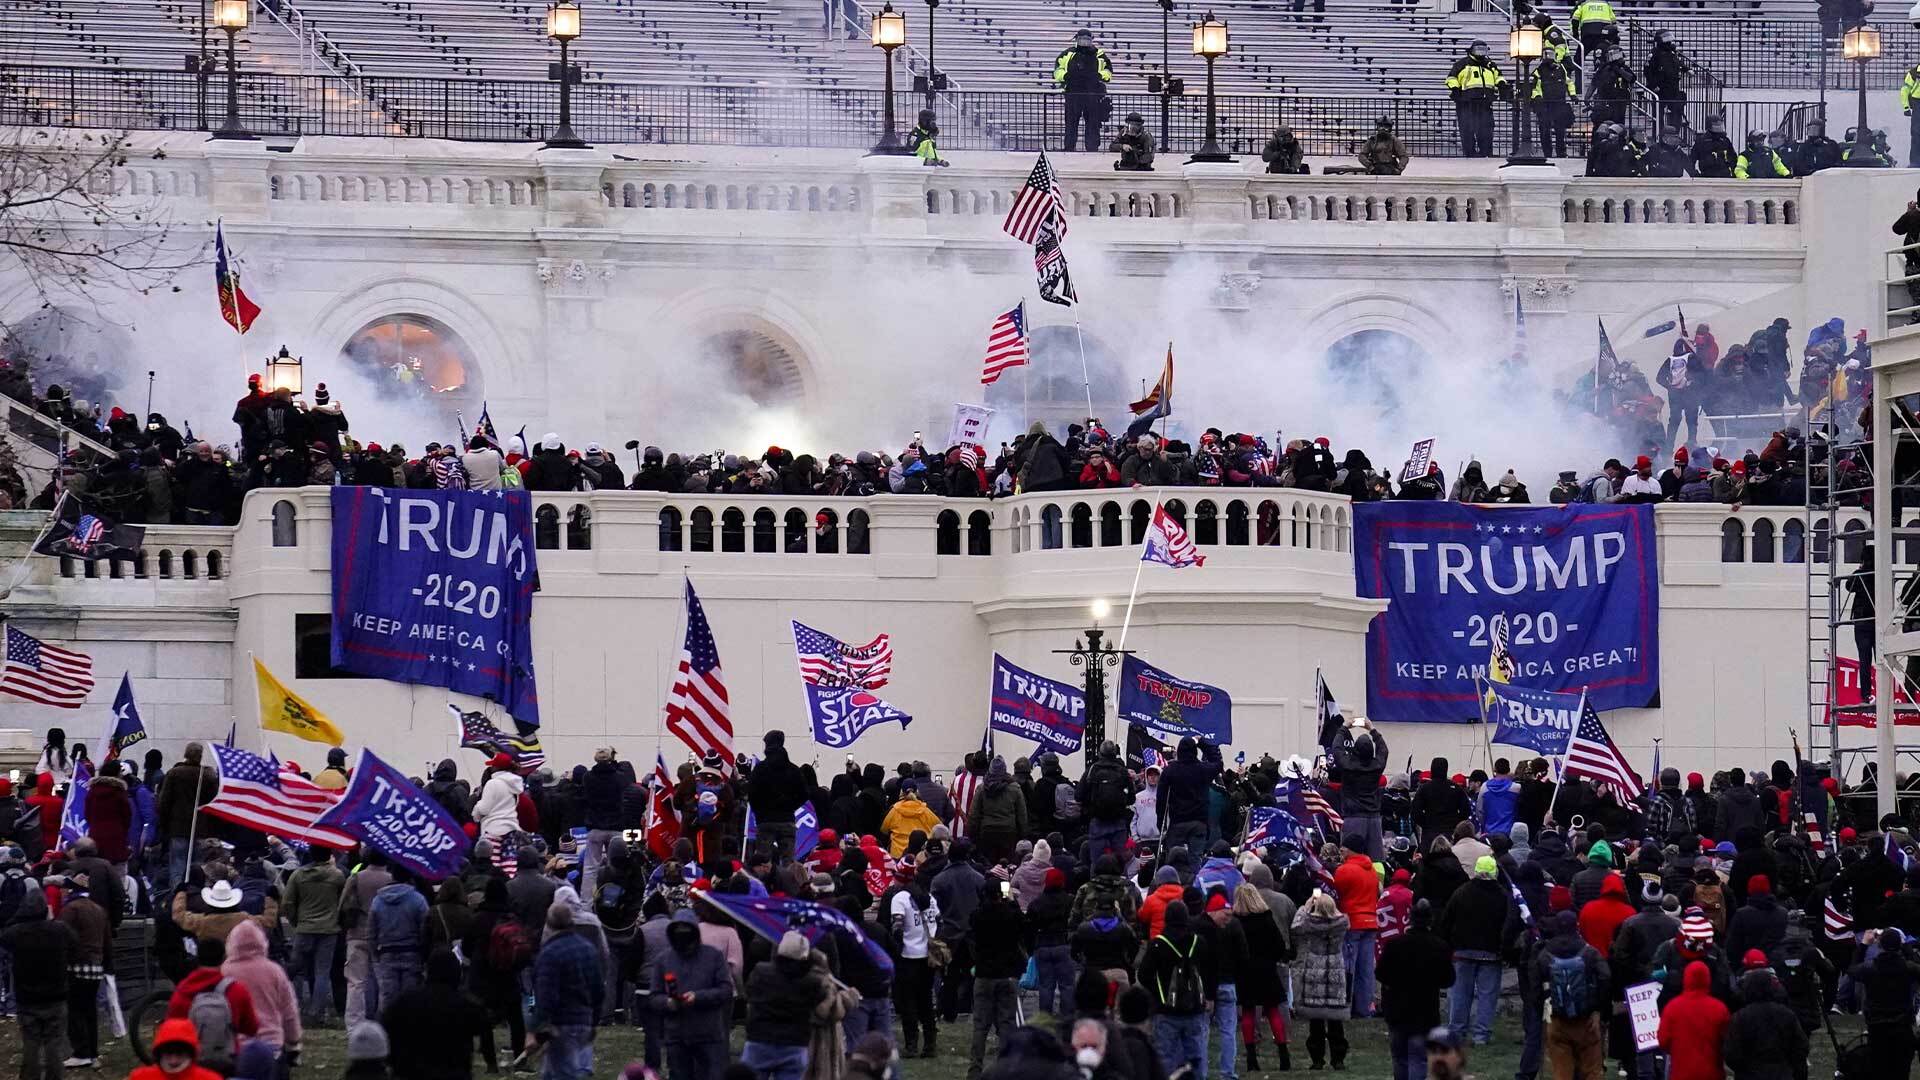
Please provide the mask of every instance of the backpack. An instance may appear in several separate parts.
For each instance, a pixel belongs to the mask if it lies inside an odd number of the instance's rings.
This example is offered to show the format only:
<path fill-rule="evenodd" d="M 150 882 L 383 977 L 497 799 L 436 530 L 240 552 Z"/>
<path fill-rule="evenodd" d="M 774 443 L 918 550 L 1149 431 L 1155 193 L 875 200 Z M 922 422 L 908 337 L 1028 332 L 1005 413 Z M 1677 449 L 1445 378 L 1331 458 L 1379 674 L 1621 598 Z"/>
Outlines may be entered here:
<path fill-rule="evenodd" d="M 515 490 L 523 488 L 523 479 L 517 466 L 512 464 L 505 464 L 501 470 L 500 483 L 500 488 Z"/>
<path fill-rule="evenodd" d="M 233 982 L 232 978 L 222 977 L 213 987 L 196 993 L 189 1004 L 188 1019 L 194 1024 L 199 1042 L 199 1063 L 224 1075 L 232 1071 L 235 1061 L 235 1044 L 232 1010 L 226 992 Z"/>
<path fill-rule="evenodd" d="M 1700 907 L 1714 929 L 1716 936 L 1724 934 L 1726 926 L 1726 905 L 1723 886 L 1717 883 L 1703 883 L 1695 885 L 1694 904 Z"/>
<path fill-rule="evenodd" d="M 1076 800 L 1073 785 L 1067 782 L 1063 782 L 1055 786 L 1054 797 L 1054 815 L 1057 822 L 1075 822 L 1081 819 L 1081 808 Z"/>
<path fill-rule="evenodd" d="M 1126 816 L 1131 807 L 1132 801 L 1128 793 L 1128 782 L 1118 769 L 1102 768 L 1091 779 L 1087 804 L 1093 815 L 1099 818 L 1109 820 Z"/>
<path fill-rule="evenodd" d="M 518 920 L 510 918 L 498 921 L 489 934 L 487 946 L 488 965 L 496 972 L 517 972 L 531 963 L 535 952 L 533 943 Z"/>
<path fill-rule="evenodd" d="M 1163 936 L 1155 938 L 1156 944 L 1162 944 L 1180 963 L 1172 973 L 1170 983 L 1162 981 L 1157 989 L 1162 1005 L 1168 1012 L 1183 1015 L 1199 1014 L 1205 1010 L 1205 988 L 1203 979 L 1193 958 L 1197 948 L 1198 936 L 1190 939 L 1187 953 L 1182 955 L 1169 939 Z"/>
<path fill-rule="evenodd" d="M 1579 1019 L 1592 1011 L 1592 991 L 1584 951 L 1571 957 L 1552 956 L 1549 974 L 1550 999 L 1554 1016 L 1565 1019 Z"/>

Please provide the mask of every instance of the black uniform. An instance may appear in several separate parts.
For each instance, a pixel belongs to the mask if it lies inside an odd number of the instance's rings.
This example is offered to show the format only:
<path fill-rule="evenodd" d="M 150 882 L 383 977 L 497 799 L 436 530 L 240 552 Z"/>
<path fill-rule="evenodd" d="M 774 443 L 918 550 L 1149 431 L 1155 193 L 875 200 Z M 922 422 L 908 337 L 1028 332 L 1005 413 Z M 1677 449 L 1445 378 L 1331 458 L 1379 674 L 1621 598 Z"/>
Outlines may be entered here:
<path fill-rule="evenodd" d="M 1672 178 L 1690 175 L 1692 164 L 1687 152 L 1677 145 L 1670 145 L 1663 141 L 1649 149 L 1643 160 L 1644 174 L 1649 177 Z"/>
<path fill-rule="evenodd" d="M 1646 62 L 1644 69 L 1645 81 L 1660 99 L 1663 124 L 1675 127 L 1683 126 L 1686 95 L 1681 85 L 1686 66 L 1677 49 L 1670 41 L 1659 40 Z"/>
<path fill-rule="evenodd" d="M 1723 132 L 1710 131 L 1695 138 L 1691 153 L 1694 175 L 1703 178 L 1732 178 L 1737 157 L 1737 153 L 1729 137 Z"/>
<path fill-rule="evenodd" d="M 1624 123 L 1636 78 L 1630 66 L 1621 54 L 1615 52 L 1595 73 L 1590 99 L 1592 122 L 1597 125 L 1602 122 Z"/>

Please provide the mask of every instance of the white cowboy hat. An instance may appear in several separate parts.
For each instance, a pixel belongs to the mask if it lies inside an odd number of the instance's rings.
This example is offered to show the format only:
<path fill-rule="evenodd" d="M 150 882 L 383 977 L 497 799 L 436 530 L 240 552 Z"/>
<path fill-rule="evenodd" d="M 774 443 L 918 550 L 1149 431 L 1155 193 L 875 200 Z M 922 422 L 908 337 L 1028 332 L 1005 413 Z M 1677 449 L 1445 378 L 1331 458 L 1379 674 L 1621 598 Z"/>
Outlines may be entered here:
<path fill-rule="evenodd" d="M 242 895 L 229 881 L 221 880 L 201 890 L 201 898 L 208 906 L 218 909 L 227 909 L 236 907 L 241 903 Z"/>

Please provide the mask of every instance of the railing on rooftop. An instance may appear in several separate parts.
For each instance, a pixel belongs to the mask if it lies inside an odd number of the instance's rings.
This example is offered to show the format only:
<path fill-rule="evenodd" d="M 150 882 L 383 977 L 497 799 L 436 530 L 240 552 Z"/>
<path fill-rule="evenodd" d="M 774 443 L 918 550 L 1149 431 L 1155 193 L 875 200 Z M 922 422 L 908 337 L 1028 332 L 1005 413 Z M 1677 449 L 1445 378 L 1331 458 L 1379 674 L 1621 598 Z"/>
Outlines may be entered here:
<path fill-rule="evenodd" d="M 262 136 L 412 137 L 485 142 L 537 142 L 548 137 L 558 110 L 558 84 L 539 81 L 281 75 L 249 72 L 239 76 L 242 124 Z M 583 139 L 600 144 L 791 146 L 859 149 L 878 139 L 882 91 L 735 86 L 624 84 L 591 81 L 575 88 L 572 125 Z M 0 69 L 0 124 L 126 130 L 195 130 L 199 122 L 200 79 L 183 71 L 8 65 Z M 1234 154 L 1257 157 L 1268 135 L 1283 122 L 1292 128 L 1310 157 L 1356 156 L 1381 116 L 1389 117 L 1414 157 L 1454 157 L 1460 152 L 1453 106 L 1443 98 L 1302 96 L 1285 94 L 1220 98 L 1221 140 Z M 1054 92 L 950 92 L 943 97 L 959 115 L 943 122 L 942 150 L 1034 151 L 1064 146 L 1064 99 Z M 1174 101 L 1169 138 L 1172 161 L 1199 147 L 1204 138 L 1205 100 L 1192 96 Z M 1775 129 L 1793 106 L 1778 102 L 1731 103 L 1730 130 Z M 1114 94 L 1112 134 L 1131 111 L 1157 119 L 1158 97 L 1145 94 Z M 924 99 L 908 90 L 895 93 L 896 116 L 913 117 Z M 1495 109 L 1496 147 L 1509 146 L 1512 110 Z M 1583 116 L 1571 148 L 1584 153 Z"/>
<path fill-rule="evenodd" d="M 1653 32 L 1665 28 L 1693 61 L 1703 64 L 1730 88 L 1817 89 L 1820 85 L 1822 49 L 1827 50 L 1826 77 L 1828 90 L 1836 93 L 1857 88 L 1858 63 L 1841 59 L 1837 34 L 1827 37 L 1820 22 L 1807 20 L 1782 20 L 1755 14 L 1706 18 L 1652 17 L 1632 20 L 1647 35 L 1628 35 L 1627 45 L 1636 73 L 1642 70 Z M 1875 90 L 1897 89 L 1901 85 L 1907 61 L 1920 52 L 1920 30 L 1905 22 L 1875 22 L 1882 36 L 1883 58 L 1867 64 L 1868 87 Z"/>

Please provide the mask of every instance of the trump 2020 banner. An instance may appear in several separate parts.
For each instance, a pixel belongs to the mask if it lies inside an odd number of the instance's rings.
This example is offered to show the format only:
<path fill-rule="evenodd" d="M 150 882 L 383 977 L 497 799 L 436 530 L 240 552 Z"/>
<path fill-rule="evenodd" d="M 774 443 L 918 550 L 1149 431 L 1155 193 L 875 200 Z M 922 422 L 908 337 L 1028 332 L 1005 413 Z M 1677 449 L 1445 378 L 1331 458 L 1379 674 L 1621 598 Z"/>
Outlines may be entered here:
<path fill-rule="evenodd" d="M 400 682 L 437 686 L 498 701 L 518 720 L 537 727 L 539 718 L 530 625 L 536 576 L 531 499 L 525 491 L 492 492 L 409 490 L 342 486 L 331 491 L 333 600 L 331 656 L 334 667 Z"/>
<path fill-rule="evenodd" d="M 1389 608 L 1370 623 L 1366 644 L 1368 715 L 1376 722 L 1468 722 L 1480 719 L 1475 679 L 1485 677 L 1492 646 L 1504 624 L 1513 685 L 1570 693 L 1585 689 L 1595 710 L 1648 707 L 1659 700 L 1658 575 L 1653 509 L 1648 505 L 1574 505 L 1534 509 L 1483 508 L 1451 502 L 1390 501 L 1356 505 L 1354 548 L 1358 595 L 1389 600 Z"/>
<path fill-rule="evenodd" d="M 1122 659 L 1118 696 L 1118 719 L 1124 723 L 1149 729 L 1169 743 L 1189 736 L 1222 745 L 1232 742 L 1231 697 L 1220 688 L 1179 678 L 1146 663 L 1132 654 Z"/>
<path fill-rule="evenodd" d="M 1039 676 L 1011 663 L 996 653 L 993 666 L 989 726 L 993 730 L 1032 740 L 1045 749 L 1062 754 L 1070 754 L 1081 750 L 1086 725 L 1086 698 L 1082 690 L 1069 684 Z"/>
<path fill-rule="evenodd" d="M 314 828 L 329 827 L 353 836 L 387 855 L 393 862 L 429 881 L 440 881 L 462 869 L 469 844 L 468 837 L 449 813 L 403 774 L 364 748 L 348 785 L 337 804 L 314 821 Z"/>

